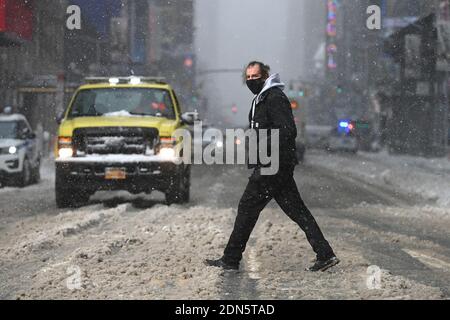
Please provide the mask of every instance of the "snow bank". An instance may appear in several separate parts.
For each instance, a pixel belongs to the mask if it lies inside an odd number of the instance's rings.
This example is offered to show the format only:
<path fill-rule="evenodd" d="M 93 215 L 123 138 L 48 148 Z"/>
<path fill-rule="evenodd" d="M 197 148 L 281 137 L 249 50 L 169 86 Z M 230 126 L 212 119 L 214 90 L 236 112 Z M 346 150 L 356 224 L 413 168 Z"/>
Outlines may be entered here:
<path fill-rule="evenodd" d="M 21 225 L 25 239 L 7 253 L 9 257 L 25 262 L 51 255 L 43 267 L 28 276 L 31 280 L 30 286 L 19 291 L 16 297 L 20 299 L 214 299 L 235 297 L 239 299 L 251 298 L 274 299 L 433 299 L 443 298 L 441 291 L 392 274 L 383 269 L 381 277 L 381 290 L 370 290 L 367 286 L 367 268 L 370 264 L 354 246 L 340 235 L 335 235 L 329 239 L 339 249 L 338 254 L 342 261 L 340 265 L 324 273 L 309 273 L 304 269 L 312 264 L 313 253 L 302 232 L 288 219 L 274 223 L 261 221 L 258 225 L 248 246 L 240 272 L 226 272 L 203 264 L 203 259 L 219 257 L 222 253 L 234 220 L 235 210 L 198 206 L 189 208 L 176 206 L 157 205 L 151 209 L 137 210 L 125 204 L 113 209 L 103 209 L 99 205 L 61 214 L 33 227 Z M 71 287 L 74 270 L 78 271 L 79 287 Z M 23 243 L 40 244 L 32 251 L 22 249 Z M 276 217 L 278 209 L 265 209 L 264 215 Z M 338 219 L 328 222 L 335 225 L 349 223 Z M 5 248 L 0 248 L 0 252 L 4 258 Z M 51 241 L 51 246 L 43 245 L 46 241 Z"/>
<path fill-rule="evenodd" d="M 49 237 L 34 236 L 34 240 L 41 244 L 44 239 L 52 239 L 59 248 L 68 243 L 74 248 L 55 261 L 49 261 L 48 265 L 34 275 L 33 287 L 21 294 L 21 298 L 52 298 L 75 299 L 84 298 L 103 299 L 176 299 L 182 297 L 186 299 L 217 298 L 219 294 L 216 284 L 221 272 L 217 269 L 204 267 L 203 259 L 215 256 L 223 249 L 226 237 L 222 227 L 230 223 L 227 219 L 232 216 L 232 209 L 213 209 L 202 207 L 185 208 L 174 206 L 169 207 L 160 205 L 150 209 L 133 212 L 125 212 L 129 205 L 122 205 L 114 209 L 92 212 L 97 206 L 84 210 L 66 213 L 54 218 L 50 225 Z M 69 290 L 67 286 L 67 269 L 74 266 L 82 271 L 81 290 Z M 11 250 L 19 253 L 22 260 L 28 254 L 16 247 Z M 89 229 L 92 225 L 102 231 L 90 235 Z M 52 247 L 41 247 L 41 249 L 51 250 Z"/>
<path fill-rule="evenodd" d="M 375 289 L 368 286 L 368 271 L 373 262 L 365 259 L 360 247 L 355 246 L 356 241 L 361 241 L 361 239 L 354 239 L 355 234 L 334 234 L 328 237 L 341 261 L 339 265 L 323 273 L 312 273 L 304 271 L 305 267 L 311 265 L 314 257 L 304 235 L 295 224 L 288 220 L 283 223 L 272 223 L 268 221 L 258 226 L 254 236 L 255 241 L 249 251 L 247 261 L 252 267 L 252 274 L 258 281 L 258 287 L 262 291 L 261 299 L 333 299 L 362 299 L 366 300 L 377 299 L 440 299 L 444 296 L 439 289 L 424 285 L 398 275 L 394 275 L 382 265 L 377 266 L 380 270 L 380 278 L 379 288 Z M 359 228 L 346 219 L 329 219 L 326 224 L 333 225 L 345 225 L 355 229 Z M 385 237 L 384 241 L 394 241 L 391 235 L 372 234 L 368 231 L 369 236 Z M 273 211 L 267 214 L 272 215 Z"/>
<path fill-rule="evenodd" d="M 392 188 L 404 193 L 410 193 L 419 195 L 424 198 L 431 201 L 435 201 L 437 205 L 446 208 L 450 208 L 450 162 L 446 159 L 428 159 L 409 156 L 394 156 L 390 155 L 386 152 L 375 154 L 361 152 L 356 156 L 333 154 L 309 154 L 306 160 L 313 165 L 324 167 L 340 173 L 358 177 L 375 184 Z"/>

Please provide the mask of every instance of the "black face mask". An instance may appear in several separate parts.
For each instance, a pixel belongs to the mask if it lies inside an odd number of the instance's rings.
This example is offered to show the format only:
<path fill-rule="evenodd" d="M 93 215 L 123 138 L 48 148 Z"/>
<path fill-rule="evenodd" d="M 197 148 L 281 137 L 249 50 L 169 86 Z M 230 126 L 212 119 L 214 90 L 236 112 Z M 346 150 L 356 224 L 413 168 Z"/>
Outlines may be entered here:
<path fill-rule="evenodd" d="M 261 78 L 259 78 L 257 79 L 247 80 L 246 83 L 249 89 L 252 93 L 256 95 L 260 93 L 262 90 L 266 81 Z"/>

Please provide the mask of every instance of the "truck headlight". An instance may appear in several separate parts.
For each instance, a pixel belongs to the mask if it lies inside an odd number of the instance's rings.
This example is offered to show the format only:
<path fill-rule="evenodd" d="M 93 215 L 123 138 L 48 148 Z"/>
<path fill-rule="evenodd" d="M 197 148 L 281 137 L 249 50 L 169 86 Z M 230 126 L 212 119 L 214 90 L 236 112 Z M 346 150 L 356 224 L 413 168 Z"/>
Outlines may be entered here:
<path fill-rule="evenodd" d="M 58 140 L 58 156 L 61 158 L 69 158 L 73 156 L 74 155 L 74 151 L 72 147 L 72 138 L 70 137 L 59 137 Z"/>
<path fill-rule="evenodd" d="M 72 157 L 73 155 L 73 149 L 71 148 L 66 148 L 68 147 L 59 149 L 59 157 L 63 159 Z"/>
<path fill-rule="evenodd" d="M 11 146 L 8 151 L 10 155 L 11 154 L 16 154 L 17 150 L 17 147 L 13 146 Z"/>
<path fill-rule="evenodd" d="M 159 154 L 160 156 L 167 159 L 171 159 L 175 158 L 175 149 L 171 148 L 167 148 L 165 147 L 160 149 Z"/>

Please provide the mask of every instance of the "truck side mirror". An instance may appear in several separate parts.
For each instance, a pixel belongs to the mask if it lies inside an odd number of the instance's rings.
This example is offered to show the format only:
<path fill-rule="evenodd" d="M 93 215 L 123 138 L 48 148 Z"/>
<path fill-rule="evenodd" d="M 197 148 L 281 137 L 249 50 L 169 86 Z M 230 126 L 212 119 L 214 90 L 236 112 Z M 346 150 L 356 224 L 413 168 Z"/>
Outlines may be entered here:
<path fill-rule="evenodd" d="M 197 121 L 199 120 L 198 113 L 196 112 L 186 112 L 181 115 L 181 119 L 184 124 L 190 125 L 194 125 L 195 121 Z"/>
<path fill-rule="evenodd" d="M 36 137 L 35 133 L 30 130 L 31 129 L 25 128 L 20 132 L 20 135 L 19 133 L 21 139 L 34 139 Z"/>
<path fill-rule="evenodd" d="M 56 122 L 59 126 L 61 124 L 64 118 L 64 113 L 65 112 L 61 111 L 57 113 L 56 118 Z"/>

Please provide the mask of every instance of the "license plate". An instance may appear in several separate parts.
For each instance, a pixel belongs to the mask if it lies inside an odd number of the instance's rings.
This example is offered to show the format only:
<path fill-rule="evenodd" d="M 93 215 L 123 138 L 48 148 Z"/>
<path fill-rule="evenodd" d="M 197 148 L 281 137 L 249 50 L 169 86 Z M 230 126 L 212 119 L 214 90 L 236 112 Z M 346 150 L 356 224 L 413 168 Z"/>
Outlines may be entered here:
<path fill-rule="evenodd" d="M 123 168 L 106 168 L 105 173 L 105 179 L 110 180 L 121 180 L 126 179 L 126 170 Z"/>

